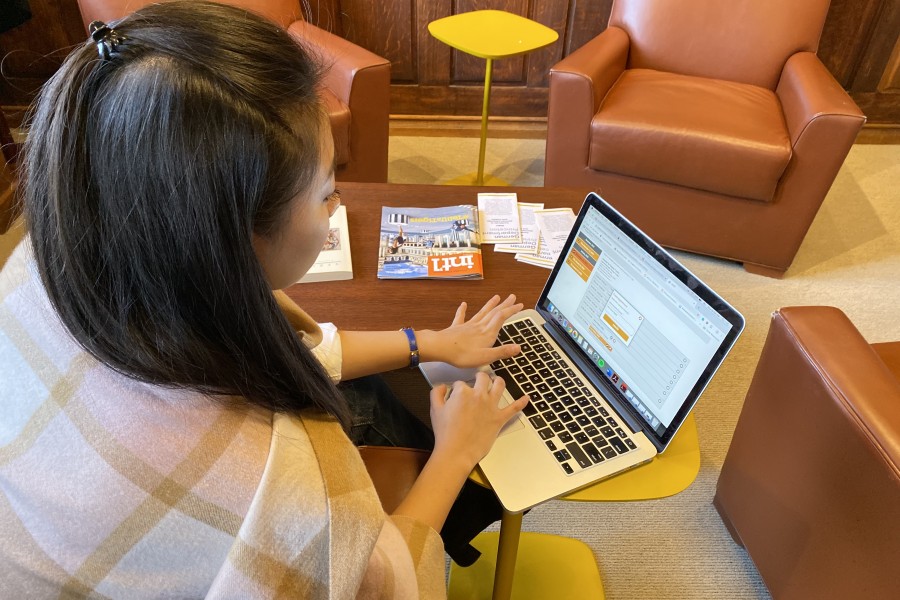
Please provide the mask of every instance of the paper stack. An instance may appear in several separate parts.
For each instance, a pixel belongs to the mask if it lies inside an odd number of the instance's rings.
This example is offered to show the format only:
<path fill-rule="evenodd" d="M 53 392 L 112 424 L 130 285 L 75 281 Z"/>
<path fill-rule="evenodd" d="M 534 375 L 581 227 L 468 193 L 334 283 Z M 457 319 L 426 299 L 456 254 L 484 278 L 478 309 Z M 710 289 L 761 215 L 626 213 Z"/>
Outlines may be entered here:
<path fill-rule="evenodd" d="M 575 217 L 571 209 L 566 208 L 545 210 L 542 203 L 518 203 L 516 193 L 478 193 L 478 203 L 483 243 L 494 243 L 496 252 L 515 253 L 516 260 L 549 269 L 553 268 L 575 221 Z"/>

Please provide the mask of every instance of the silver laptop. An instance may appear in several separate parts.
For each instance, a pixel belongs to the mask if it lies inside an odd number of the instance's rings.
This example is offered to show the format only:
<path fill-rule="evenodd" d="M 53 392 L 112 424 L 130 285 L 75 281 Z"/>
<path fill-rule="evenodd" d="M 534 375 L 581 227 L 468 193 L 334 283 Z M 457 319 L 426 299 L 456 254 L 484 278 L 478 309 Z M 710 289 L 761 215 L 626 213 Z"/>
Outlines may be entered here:
<path fill-rule="evenodd" d="M 525 411 L 509 422 L 479 465 L 506 510 L 519 512 L 644 463 L 667 447 L 744 328 L 744 319 L 737 311 L 663 249 L 593 192 L 585 199 L 569 237 L 534 310 L 523 310 L 506 321 L 496 343 L 520 343 L 523 353 L 479 369 L 504 378 L 507 385 L 503 405 L 527 393 L 532 399 Z M 431 385 L 474 380 L 475 372 L 433 362 L 419 366 Z"/>

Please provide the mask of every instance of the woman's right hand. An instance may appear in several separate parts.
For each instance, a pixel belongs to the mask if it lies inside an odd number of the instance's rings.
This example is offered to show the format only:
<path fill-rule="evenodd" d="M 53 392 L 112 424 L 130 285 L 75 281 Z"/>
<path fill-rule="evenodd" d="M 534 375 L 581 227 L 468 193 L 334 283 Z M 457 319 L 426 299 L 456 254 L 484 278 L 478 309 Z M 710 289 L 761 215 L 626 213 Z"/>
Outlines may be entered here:
<path fill-rule="evenodd" d="M 462 382 L 454 383 L 448 396 L 448 385 L 439 385 L 431 391 L 431 417 L 435 438 L 435 446 L 430 458 L 407 496 L 393 514 L 408 516 L 427 524 L 436 531 L 440 531 L 451 508 L 471 470 L 487 454 L 504 424 L 526 406 L 529 397 L 524 396 L 506 407 L 497 408 L 506 385 L 501 378 L 491 379 L 487 374 L 479 372 L 472 387 Z"/>
<path fill-rule="evenodd" d="M 448 385 L 439 385 L 431 391 L 431 419 L 435 437 L 434 454 L 444 454 L 457 460 L 467 461 L 471 470 L 489 452 L 501 429 L 510 419 L 524 408 L 529 400 L 527 395 L 502 408 L 497 407 L 506 386 L 502 378 L 492 378 L 484 372 L 479 372 L 472 387 L 460 381 L 454 383 L 448 397 Z"/>

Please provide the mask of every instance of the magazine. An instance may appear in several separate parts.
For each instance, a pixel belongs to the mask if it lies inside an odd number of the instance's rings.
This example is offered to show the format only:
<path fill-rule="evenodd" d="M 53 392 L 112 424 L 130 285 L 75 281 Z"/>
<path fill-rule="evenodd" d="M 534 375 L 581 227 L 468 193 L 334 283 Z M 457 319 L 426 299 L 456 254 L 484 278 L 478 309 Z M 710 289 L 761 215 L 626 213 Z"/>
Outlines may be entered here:
<path fill-rule="evenodd" d="M 353 279 L 353 275 L 346 207 L 341 204 L 330 218 L 329 223 L 329 232 L 322 249 L 314 264 L 298 283 L 304 283 Z"/>
<path fill-rule="evenodd" d="M 385 279 L 483 279 L 483 271 L 478 222 L 478 210 L 469 204 L 436 208 L 383 207 L 382 212 L 378 264 L 378 278 Z"/>

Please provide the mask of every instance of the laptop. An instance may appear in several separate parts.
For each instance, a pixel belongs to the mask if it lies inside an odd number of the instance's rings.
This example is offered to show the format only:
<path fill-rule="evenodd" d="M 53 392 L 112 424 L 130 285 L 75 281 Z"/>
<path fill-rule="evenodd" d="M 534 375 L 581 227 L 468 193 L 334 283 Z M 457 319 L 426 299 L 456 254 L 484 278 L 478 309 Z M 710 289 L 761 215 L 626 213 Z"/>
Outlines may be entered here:
<path fill-rule="evenodd" d="M 523 310 L 505 321 L 496 343 L 520 343 L 521 354 L 478 369 L 503 378 L 507 385 L 502 406 L 526 393 L 532 398 L 527 408 L 505 425 L 489 453 L 478 464 L 506 510 L 517 513 L 647 462 L 666 449 L 743 330 L 745 321 L 740 313 L 598 195 L 590 193 L 584 201 L 571 232 L 534 309 Z M 429 362 L 419 366 L 431 386 L 458 381 L 474 381 L 476 369 L 458 369 L 445 363 Z"/>

